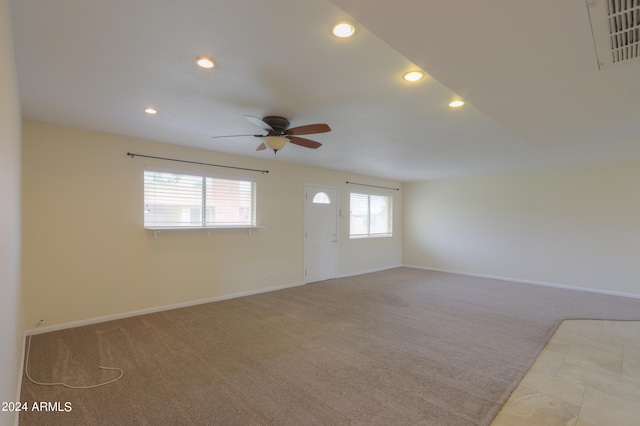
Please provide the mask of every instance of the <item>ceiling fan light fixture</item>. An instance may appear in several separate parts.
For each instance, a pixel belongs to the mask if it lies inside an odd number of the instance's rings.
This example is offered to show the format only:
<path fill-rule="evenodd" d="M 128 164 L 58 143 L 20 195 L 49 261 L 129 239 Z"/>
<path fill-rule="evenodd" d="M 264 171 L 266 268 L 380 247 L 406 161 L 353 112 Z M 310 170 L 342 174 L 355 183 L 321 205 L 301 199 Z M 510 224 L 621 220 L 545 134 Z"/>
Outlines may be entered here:
<path fill-rule="evenodd" d="M 343 38 L 347 38 L 353 36 L 355 32 L 355 26 L 347 22 L 341 22 L 333 26 L 332 32 L 336 37 Z"/>
<path fill-rule="evenodd" d="M 209 69 L 214 67 L 215 65 L 214 61 L 210 57 L 204 56 L 199 56 L 197 59 L 197 63 L 200 67 Z"/>
<path fill-rule="evenodd" d="M 425 77 L 425 73 L 423 71 L 417 70 L 413 70 L 415 71 L 410 71 L 404 74 L 403 77 L 404 80 L 411 82 L 419 81 Z"/>
<path fill-rule="evenodd" d="M 264 136 L 263 141 L 266 147 L 276 152 L 280 150 L 285 146 L 288 141 L 287 137 L 279 136 Z"/>

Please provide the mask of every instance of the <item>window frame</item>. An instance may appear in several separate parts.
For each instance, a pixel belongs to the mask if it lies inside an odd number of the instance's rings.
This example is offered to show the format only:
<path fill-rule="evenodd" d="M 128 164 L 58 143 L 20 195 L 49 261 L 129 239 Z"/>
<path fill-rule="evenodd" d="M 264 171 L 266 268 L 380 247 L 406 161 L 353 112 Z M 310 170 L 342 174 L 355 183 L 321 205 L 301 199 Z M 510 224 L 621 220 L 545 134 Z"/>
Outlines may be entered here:
<path fill-rule="evenodd" d="M 393 196 L 374 192 L 351 191 L 349 194 L 349 239 L 384 238 L 393 236 Z M 371 232 L 372 225 L 371 198 L 373 197 L 382 197 L 386 199 L 386 210 L 387 222 L 386 224 L 387 232 Z M 354 219 L 354 214 L 353 197 L 354 195 L 367 197 L 366 217 L 366 233 L 354 233 L 353 227 Z"/>
<path fill-rule="evenodd" d="M 143 198 L 144 212 L 143 223 L 145 229 L 158 230 L 204 229 L 207 230 L 216 229 L 237 228 L 242 229 L 259 228 L 257 225 L 257 183 L 255 179 L 244 175 L 228 175 L 189 170 L 182 170 L 157 167 L 145 167 L 143 174 Z M 199 207 L 193 206 L 182 206 L 189 209 L 198 208 L 201 212 L 201 217 L 199 223 L 195 224 L 185 221 L 169 225 L 157 225 L 147 220 L 146 214 L 148 213 L 148 201 L 146 193 L 147 189 L 147 173 L 160 173 L 184 176 L 190 178 L 200 178 L 204 183 L 208 179 L 217 179 L 234 181 L 238 183 L 245 182 L 250 183 L 251 194 L 249 198 L 250 206 L 243 209 L 249 209 L 249 223 L 211 224 L 207 222 L 206 212 L 215 211 L 216 206 L 207 202 L 207 191 L 203 189 L 200 201 Z M 206 182 L 202 187 L 206 189 Z"/>

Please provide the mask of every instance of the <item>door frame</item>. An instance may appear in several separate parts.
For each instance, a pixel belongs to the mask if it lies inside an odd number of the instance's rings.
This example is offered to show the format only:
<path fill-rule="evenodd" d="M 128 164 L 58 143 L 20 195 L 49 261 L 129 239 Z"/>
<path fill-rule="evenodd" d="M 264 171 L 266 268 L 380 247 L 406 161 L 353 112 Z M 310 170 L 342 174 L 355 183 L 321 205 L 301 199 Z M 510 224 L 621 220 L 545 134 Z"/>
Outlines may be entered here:
<path fill-rule="evenodd" d="M 303 284 L 307 284 L 307 273 L 306 275 L 307 267 L 307 230 L 308 226 L 307 221 L 307 196 L 309 188 L 310 187 L 328 188 L 336 191 L 335 214 L 336 247 L 335 254 L 335 266 L 332 279 L 338 278 L 340 241 L 339 224 L 340 200 L 340 189 L 336 186 L 310 183 L 305 183 L 304 186 L 303 198 L 304 206 L 303 215 L 304 213 L 303 224 Z"/>

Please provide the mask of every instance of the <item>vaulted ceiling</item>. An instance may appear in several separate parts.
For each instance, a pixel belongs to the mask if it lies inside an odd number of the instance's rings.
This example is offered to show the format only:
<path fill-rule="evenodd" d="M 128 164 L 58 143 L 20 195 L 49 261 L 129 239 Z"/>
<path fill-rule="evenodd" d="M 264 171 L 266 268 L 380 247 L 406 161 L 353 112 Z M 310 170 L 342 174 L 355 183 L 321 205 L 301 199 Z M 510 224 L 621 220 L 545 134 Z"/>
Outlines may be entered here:
<path fill-rule="evenodd" d="M 640 60 L 599 69 L 589 18 L 589 6 L 584 0 L 488 1 L 378 0 L 108 0 L 11 0 L 14 36 L 23 117 L 27 119 L 273 160 L 273 152 L 255 150 L 261 141 L 253 136 L 215 139 L 211 136 L 262 133 L 243 116 L 286 116 L 293 126 L 327 122 L 333 131 L 308 137 L 324 144 L 317 151 L 288 144 L 276 160 L 330 168 L 401 181 L 412 181 L 640 160 Z M 330 34 L 333 23 L 347 19 L 356 25 L 355 36 L 343 40 Z M 423 69 L 428 77 L 412 84 L 403 80 L 401 75 L 413 69 Z M 194 61 L 200 54 L 212 57 L 217 65 L 211 70 L 199 68 Z M 449 108 L 448 103 L 456 98 L 466 101 L 462 108 Z M 152 117 L 142 112 L 147 105 L 159 109 Z"/>

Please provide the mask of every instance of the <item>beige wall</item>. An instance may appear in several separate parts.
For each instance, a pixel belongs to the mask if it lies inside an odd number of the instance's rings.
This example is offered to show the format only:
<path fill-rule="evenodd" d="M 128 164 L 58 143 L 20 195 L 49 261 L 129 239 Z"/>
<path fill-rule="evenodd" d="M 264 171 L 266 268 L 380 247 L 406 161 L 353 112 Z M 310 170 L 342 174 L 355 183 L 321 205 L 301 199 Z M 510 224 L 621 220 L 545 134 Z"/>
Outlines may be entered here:
<path fill-rule="evenodd" d="M 344 184 L 347 180 L 398 187 L 398 183 L 322 169 L 287 164 L 279 161 L 248 158 L 33 122 L 23 122 L 23 266 L 25 308 L 27 325 L 45 319 L 45 327 L 234 294 L 303 283 L 304 279 L 304 183 L 338 187 L 343 215 L 339 219 L 339 275 L 349 275 L 401 265 L 401 192 L 393 191 L 396 212 L 394 227 L 398 231 L 393 237 L 370 240 L 348 240 L 348 195 L 353 186 Z M 257 209 L 258 225 L 267 227 L 248 234 L 246 230 L 214 230 L 209 238 L 203 230 L 171 231 L 161 232 L 155 241 L 152 232 L 143 229 L 143 187 L 142 176 L 145 166 L 158 166 L 189 171 L 217 172 L 227 175 L 247 175 L 257 180 L 258 192 Z M 127 156 L 127 152 L 268 170 L 268 174 L 243 172 Z"/>
<path fill-rule="evenodd" d="M 20 282 L 20 112 L 12 40 L 9 6 L 7 0 L 0 0 L 0 200 L 0 354 L 0 401 L 14 401 L 17 393 L 22 351 L 23 331 Z M 12 425 L 16 419 L 13 412 L 0 412 L 0 425 Z"/>
<path fill-rule="evenodd" d="M 541 282 L 615 292 L 640 294 L 640 271 L 638 264 L 640 249 L 640 163 L 568 169 L 563 170 L 405 184 L 403 263 L 409 265 Z"/>

